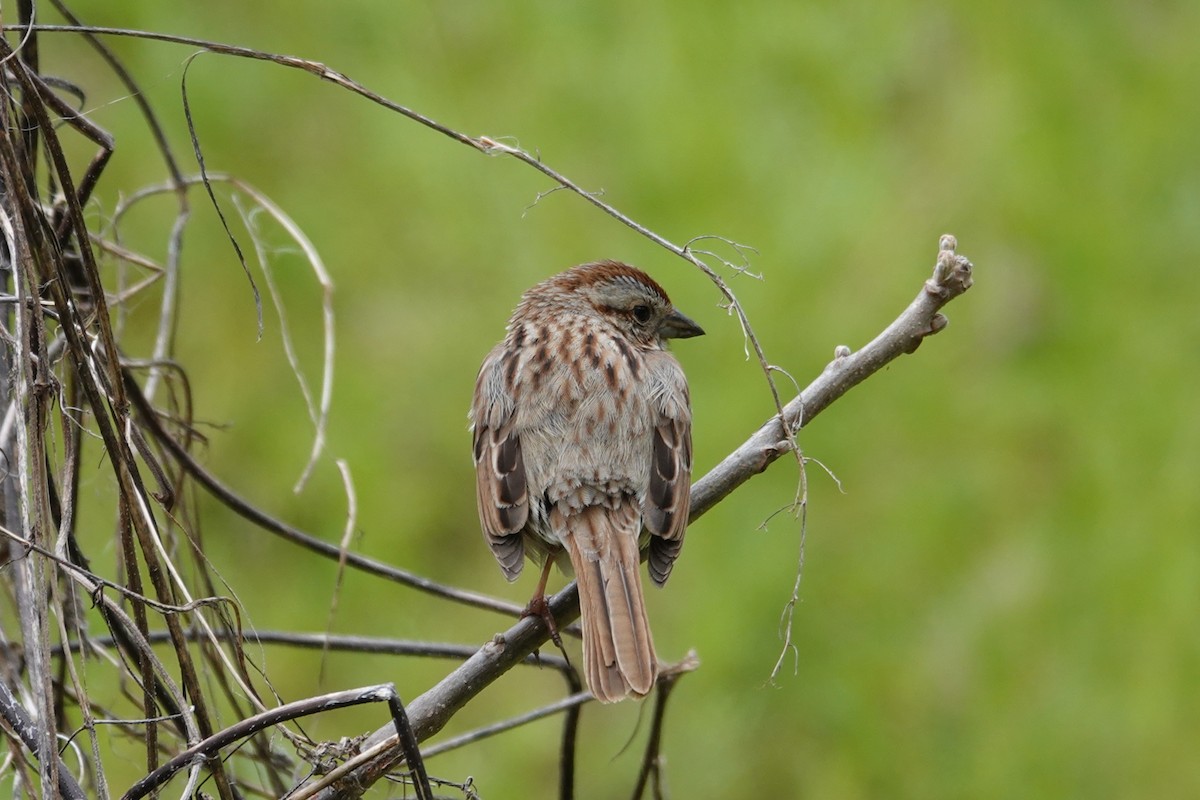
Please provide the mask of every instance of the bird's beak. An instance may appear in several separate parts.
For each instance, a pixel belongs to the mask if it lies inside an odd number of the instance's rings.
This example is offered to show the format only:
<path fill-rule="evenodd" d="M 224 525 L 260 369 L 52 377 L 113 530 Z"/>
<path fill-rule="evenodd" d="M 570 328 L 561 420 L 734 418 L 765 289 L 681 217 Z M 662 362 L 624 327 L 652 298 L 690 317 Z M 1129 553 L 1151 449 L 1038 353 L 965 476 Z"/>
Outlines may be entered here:
<path fill-rule="evenodd" d="M 663 339 L 676 338 L 689 338 L 704 335 L 704 330 L 692 320 L 673 308 L 670 314 L 664 318 L 659 328 L 659 334 Z"/>

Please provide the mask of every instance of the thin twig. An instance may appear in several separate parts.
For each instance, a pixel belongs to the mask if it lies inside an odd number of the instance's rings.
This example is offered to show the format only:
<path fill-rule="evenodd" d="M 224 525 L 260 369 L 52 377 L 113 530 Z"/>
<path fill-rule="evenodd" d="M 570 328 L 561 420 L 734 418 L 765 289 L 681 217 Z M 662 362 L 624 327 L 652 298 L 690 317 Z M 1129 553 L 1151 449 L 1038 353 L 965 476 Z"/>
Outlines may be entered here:
<path fill-rule="evenodd" d="M 574 794 L 576 755 L 579 726 L 581 716 L 582 704 L 567 708 L 563 719 L 560 745 L 559 786 L 559 800 L 573 800 Z M 582 680 L 578 672 L 572 668 L 563 670 L 563 675 L 567 682 L 571 694 L 576 695 L 582 692 L 584 688 Z"/>
<path fill-rule="evenodd" d="M 695 651 L 690 651 L 681 661 L 662 672 L 656 685 L 656 693 L 651 726 L 639 774 L 633 794 L 634 800 L 640 800 L 650 779 L 654 780 L 654 797 L 659 800 L 664 796 L 661 783 L 662 779 L 661 760 L 662 738 L 666 715 L 666 705 L 672 690 L 683 675 L 695 670 L 700 664 Z"/>
<path fill-rule="evenodd" d="M 348 463 L 343 460 L 339 459 L 337 465 L 341 474 L 346 494 L 349 500 L 349 508 L 340 545 L 342 555 L 339 559 L 334 589 L 331 595 L 330 605 L 326 625 L 326 629 L 332 629 L 336 615 L 338 602 L 341 595 L 342 582 L 345 572 L 346 557 L 350 552 L 352 539 L 357 529 L 357 505 Z M 323 651 L 319 673 L 319 679 L 323 679 L 327 665 L 327 651 Z"/>
<path fill-rule="evenodd" d="M 245 182 L 223 174 L 207 175 L 208 181 L 224 181 L 251 197 L 257 205 L 268 213 L 300 248 L 322 291 L 323 365 L 319 403 L 314 400 L 293 345 L 283 300 L 276 285 L 261 235 L 255 228 L 252 215 L 239 208 L 244 224 L 252 232 L 257 256 L 280 322 L 280 333 L 286 356 L 299 385 L 315 431 L 309 458 L 293 489 L 297 494 L 302 490 L 323 452 L 332 400 L 333 377 L 335 357 L 335 322 L 333 300 L 334 284 L 315 246 L 299 226 L 282 209 L 263 193 Z"/>
<path fill-rule="evenodd" d="M 145 93 L 121 61 L 95 34 L 83 32 L 83 37 L 101 57 L 129 92 L 129 96 L 137 106 L 150 131 L 168 172 L 178 208 L 168 241 L 166 265 L 163 272 L 165 279 L 154 346 L 151 359 L 155 363 L 164 363 L 173 357 L 179 294 L 179 276 L 183 234 L 190 212 L 186 189 L 179 167 L 164 130 Z M 74 26 L 81 26 L 81 22 L 61 0 L 51 0 L 53 7 Z M 155 368 L 150 374 L 144 390 L 147 398 L 154 398 L 162 374 Z"/>
<path fill-rule="evenodd" d="M 570 695 L 560 700 L 511 718 L 489 725 L 478 728 L 424 749 L 423 754 L 426 759 L 463 747 L 544 718 L 556 714 L 576 708 L 594 700 L 593 695 L 588 691 L 581 691 Z"/>
<path fill-rule="evenodd" d="M 246 643 L 355 653 L 448 659 L 463 661 L 476 654 L 478 646 L 378 637 L 285 631 L 256 630 L 242 637 Z M 566 674 L 575 672 L 569 662 L 560 656 L 550 654 L 528 655 L 521 663 L 532 667 L 553 669 Z M 110 647 L 117 643 L 112 637 L 91 637 L 88 641 L 89 647 Z M 149 644 L 169 643 L 169 634 L 165 631 L 152 631 L 146 640 Z M 78 652 L 84 647 L 82 642 L 74 639 L 66 647 L 72 652 Z M 237 634 L 231 631 L 216 631 L 218 638 L 228 640 L 236 638 Z M 200 631 L 188 631 L 189 640 L 197 641 L 208 637 Z M 62 655 L 64 648 L 58 645 L 50 650 L 52 656 Z"/>
<path fill-rule="evenodd" d="M 264 319 L 261 295 L 242 250 L 230 227 L 221 205 L 217 199 L 211 183 L 208 179 L 203 153 L 191 111 L 187 88 L 187 74 L 197 54 L 193 54 L 186 59 L 181 78 L 181 93 L 184 115 L 196 161 L 200 170 L 203 186 L 221 223 L 227 238 L 234 250 L 251 290 L 254 301 L 257 323 L 257 334 L 260 341 L 264 332 Z"/>

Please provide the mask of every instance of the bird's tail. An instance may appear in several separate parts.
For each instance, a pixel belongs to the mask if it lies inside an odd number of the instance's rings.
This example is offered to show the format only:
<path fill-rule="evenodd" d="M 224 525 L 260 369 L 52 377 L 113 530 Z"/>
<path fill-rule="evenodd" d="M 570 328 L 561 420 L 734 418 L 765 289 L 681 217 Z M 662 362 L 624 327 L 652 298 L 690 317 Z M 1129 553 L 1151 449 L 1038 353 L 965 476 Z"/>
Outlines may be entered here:
<path fill-rule="evenodd" d="M 563 541 L 575 573 L 579 591 L 585 674 L 590 691 L 601 702 L 615 702 L 629 695 L 644 696 L 652 689 L 658 674 L 658 664 L 645 607 L 639 571 L 640 557 L 638 541 L 641 525 L 640 513 L 634 503 L 622 503 L 615 509 L 602 506 L 590 506 L 561 515 L 555 509 L 551 522 Z"/>

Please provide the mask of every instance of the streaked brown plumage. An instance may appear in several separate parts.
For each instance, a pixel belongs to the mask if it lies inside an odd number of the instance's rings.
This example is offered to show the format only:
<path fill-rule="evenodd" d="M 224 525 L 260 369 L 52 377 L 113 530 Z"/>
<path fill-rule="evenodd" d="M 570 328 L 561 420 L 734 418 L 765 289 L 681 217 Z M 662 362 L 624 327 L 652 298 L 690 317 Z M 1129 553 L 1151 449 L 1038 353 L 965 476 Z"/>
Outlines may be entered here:
<path fill-rule="evenodd" d="M 579 586 L 585 674 L 591 692 L 604 703 L 647 694 L 656 680 L 658 668 L 637 567 L 645 551 L 651 576 L 659 586 L 665 582 L 680 551 L 687 522 L 692 461 L 690 400 L 683 370 L 666 348 L 667 339 L 703 335 L 702 329 L 675 309 L 662 288 L 641 270 L 609 260 L 572 268 L 528 289 L 510 319 L 506 337 L 485 358 L 477 380 L 471 414 L 479 512 L 485 538 L 509 581 L 520 575 L 525 554 L 538 563 L 551 559 L 574 571 Z"/>

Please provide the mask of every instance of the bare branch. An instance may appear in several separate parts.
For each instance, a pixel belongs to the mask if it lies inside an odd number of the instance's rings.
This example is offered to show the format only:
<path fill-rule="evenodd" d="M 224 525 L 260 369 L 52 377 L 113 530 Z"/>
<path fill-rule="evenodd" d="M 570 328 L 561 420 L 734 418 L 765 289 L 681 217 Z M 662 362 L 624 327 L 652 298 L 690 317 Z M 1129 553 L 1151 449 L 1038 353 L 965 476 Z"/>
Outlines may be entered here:
<path fill-rule="evenodd" d="M 0 681 L 0 716 L 4 721 L 8 729 L 16 732 L 24 745 L 42 761 L 47 757 L 57 764 L 56 776 L 58 792 L 69 800 L 86 800 L 86 796 L 52 747 L 48 755 L 41 745 L 41 727 L 34 723 L 22 705 L 14 698 L 6 684 Z"/>
<path fill-rule="evenodd" d="M 379 637 L 286 631 L 256 630 L 241 637 L 247 643 L 333 651 L 444 659 L 464 661 L 477 653 L 478 647 L 459 644 Z M 575 674 L 567 659 L 551 654 L 528 655 L 521 663 L 532 667 L 553 669 L 566 674 Z M 166 631 L 154 631 L 145 639 L 148 644 L 170 643 L 169 637 Z M 108 647 L 118 643 L 114 637 L 94 637 L 88 641 L 92 647 Z M 189 639 L 196 642 L 206 636 L 203 631 L 187 631 Z M 218 631 L 216 635 L 224 641 L 235 637 L 232 631 Z M 73 640 L 66 649 L 76 652 L 83 648 L 83 643 Z M 51 655 L 61 655 L 64 647 L 51 648 Z"/>
<path fill-rule="evenodd" d="M 530 616 L 522 619 L 507 631 L 497 635 L 436 685 L 412 701 L 407 708 L 417 740 L 423 741 L 441 729 L 457 711 L 510 668 L 526 658 L 549 639 L 550 632 L 539 616 Z M 390 728 L 381 728 L 369 737 L 360 756 L 344 765 L 336 780 L 315 794 L 305 791 L 297 794 L 296 799 L 312 797 L 324 800 L 359 797 L 365 789 L 379 780 L 404 757 Z M 579 617 L 576 585 L 572 583 L 548 600 L 549 611 L 560 628 Z"/>
<path fill-rule="evenodd" d="M 680 662 L 663 671 L 658 682 L 651 727 L 640 772 L 633 794 L 634 800 L 640 800 L 644 793 L 647 784 L 652 778 L 654 783 L 654 796 L 657 800 L 665 795 L 662 788 L 661 752 L 662 732 L 665 723 L 666 705 L 672 690 L 683 675 L 698 668 L 699 660 L 694 650 L 690 651 Z"/>
<path fill-rule="evenodd" d="M 972 285 L 972 263 L 955 253 L 956 241 L 952 235 L 942 236 L 933 278 L 926 282 L 915 300 L 882 332 L 859 352 L 841 356 L 829 364 L 818 378 L 785 406 L 784 419 L 774 417 L 693 486 L 690 520 L 695 520 L 794 446 L 786 431 L 799 429 L 844 394 L 903 353 L 913 353 L 925 338 L 943 329 L 947 321 L 938 311 Z M 529 616 L 495 638 L 435 686 L 412 701 L 407 707 L 418 741 L 436 733 L 458 709 L 549 638 L 549 632 L 540 620 Z M 348 764 L 344 777 L 311 797 L 323 800 L 344 800 L 360 796 L 363 790 L 383 777 L 403 756 L 388 728 L 374 732 L 356 763 Z M 578 617 L 578 599 L 574 582 L 548 601 L 556 623 L 562 626 Z"/>
<path fill-rule="evenodd" d="M 422 755 L 427 759 L 439 754 L 475 743 L 515 728 L 582 705 L 595 699 L 589 691 L 574 693 L 553 703 L 509 719 L 473 730 L 425 749 Z"/>
<path fill-rule="evenodd" d="M 393 685 L 386 684 L 336 692 L 291 703 L 257 714 L 210 736 L 183 751 L 153 772 L 133 784 L 125 794 L 122 800 L 136 800 L 151 792 L 171 778 L 178 771 L 196 762 L 211 761 L 226 746 L 284 721 L 363 703 L 384 701 L 391 704 L 398 698 Z M 427 798 L 432 796 L 426 779 L 420 797 Z"/>
<path fill-rule="evenodd" d="M 956 239 L 949 234 L 942 238 L 933 277 L 925 283 L 915 299 L 889 326 L 858 352 L 838 355 L 808 387 L 785 406 L 783 417 L 773 417 L 692 487 L 691 521 L 696 520 L 747 480 L 763 471 L 782 454 L 792 449 L 794 443 L 787 431 L 798 431 L 844 394 L 901 355 L 915 352 L 925 338 L 942 330 L 948 322 L 938 311 L 972 286 L 972 263 L 956 253 Z"/>

